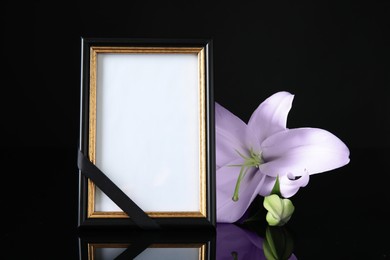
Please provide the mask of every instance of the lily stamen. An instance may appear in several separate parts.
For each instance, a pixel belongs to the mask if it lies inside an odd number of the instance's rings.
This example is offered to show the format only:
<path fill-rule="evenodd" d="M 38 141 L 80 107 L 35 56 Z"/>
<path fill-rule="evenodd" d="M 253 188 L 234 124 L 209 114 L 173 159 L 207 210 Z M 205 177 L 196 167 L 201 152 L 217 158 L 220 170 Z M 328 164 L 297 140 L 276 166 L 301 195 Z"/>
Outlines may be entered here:
<path fill-rule="evenodd" d="M 259 153 L 254 152 L 252 148 L 249 151 L 250 155 L 249 157 L 244 155 L 237 150 L 235 151 L 244 159 L 244 163 L 240 165 L 230 165 L 233 166 L 239 166 L 241 167 L 240 171 L 235 187 L 232 199 L 234 201 L 238 201 L 239 199 L 239 191 L 242 179 L 244 178 L 250 168 L 253 167 L 259 168 L 260 164 L 264 162 L 261 155 L 261 152 Z"/>

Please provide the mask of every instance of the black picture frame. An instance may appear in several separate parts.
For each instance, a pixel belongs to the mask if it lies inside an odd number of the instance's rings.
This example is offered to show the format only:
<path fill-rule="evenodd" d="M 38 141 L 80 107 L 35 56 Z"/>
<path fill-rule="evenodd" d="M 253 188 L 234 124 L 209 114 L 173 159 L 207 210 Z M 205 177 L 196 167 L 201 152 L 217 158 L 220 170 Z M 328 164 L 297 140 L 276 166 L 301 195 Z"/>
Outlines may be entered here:
<path fill-rule="evenodd" d="M 146 229 L 187 228 L 214 228 L 216 222 L 215 201 L 215 151 L 212 46 L 212 39 L 146 39 L 112 38 L 85 38 L 81 37 L 81 92 L 79 156 L 78 160 L 79 172 L 79 228 L 102 227 L 125 227 Z M 136 154 L 143 145 L 142 127 L 136 118 L 143 118 L 143 108 L 135 109 L 137 104 L 148 103 L 147 116 L 155 111 L 161 116 L 160 110 L 164 110 L 165 104 L 176 103 L 177 108 L 172 110 L 172 104 L 166 111 L 181 111 L 179 115 L 165 117 L 169 124 L 177 127 L 165 129 L 166 136 L 170 143 L 163 148 L 164 153 L 178 158 L 161 160 L 170 162 L 166 175 L 173 176 L 170 183 L 182 178 L 177 184 L 159 184 L 167 190 L 154 193 L 154 198 L 149 198 L 148 189 L 152 194 L 154 186 L 149 186 L 150 181 L 160 178 L 162 170 L 139 172 L 140 168 L 135 165 L 147 165 L 147 161 L 143 161 Z M 140 195 L 132 196 L 122 184 L 127 182 L 121 179 L 152 175 L 134 184 L 132 178 L 129 185 L 145 187 L 139 190 Z M 144 97 L 154 91 L 163 96 L 165 101 L 153 107 L 154 103 Z M 181 133 L 188 131 L 187 135 L 183 137 L 175 144 L 176 136 L 168 132 L 176 130 Z M 140 128 L 133 133 L 122 132 L 117 135 L 117 129 L 127 128 L 131 132 L 136 126 Z M 181 125 L 182 117 L 187 118 L 187 110 L 195 116 Z M 160 91 L 160 87 L 176 85 L 172 89 L 178 91 Z M 179 167 L 175 164 L 183 161 L 196 167 Z M 112 128 L 109 122 L 112 117 L 121 123 Z M 116 167 L 122 163 L 127 171 L 123 175 Z M 160 120 L 157 129 L 166 127 L 166 121 Z M 161 210 L 143 210 L 144 207 L 158 208 L 165 202 Z M 158 73 L 160 77 L 150 84 L 149 78 L 154 78 Z M 133 166 L 137 169 L 137 176 L 130 173 Z M 134 140 L 124 145 L 117 145 L 128 139 Z M 161 199 L 159 194 L 170 194 L 171 190 L 173 194 Z M 145 136 L 145 143 L 150 147 L 149 136 Z M 141 87 L 137 86 L 144 78 L 146 83 Z M 132 92 L 126 92 L 128 86 L 134 86 Z M 183 91 L 182 86 L 196 86 L 188 89 Z M 194 155 L 189 158 L 183 157 L 183 153 Z M 180 203 L 172 199 L 184 197 Z M 137 75 L 147 75 L 139 80 Z M 179 97 L 183 97 L 183 101 L 178 101 Z M 115 206 L 120 210 L 111 210 Z M 198 128 L 194 135 L 193 128 Z M 131 113 L 137 114 L 133 119 Z M 113 162 L 102 163 L 104 160 Z M 197 104 L 195 108 L 190 104 Z M 136 157 L 132 162 L 132 156 Z M 137 146 L 133 143 L 142 144 Z"/>

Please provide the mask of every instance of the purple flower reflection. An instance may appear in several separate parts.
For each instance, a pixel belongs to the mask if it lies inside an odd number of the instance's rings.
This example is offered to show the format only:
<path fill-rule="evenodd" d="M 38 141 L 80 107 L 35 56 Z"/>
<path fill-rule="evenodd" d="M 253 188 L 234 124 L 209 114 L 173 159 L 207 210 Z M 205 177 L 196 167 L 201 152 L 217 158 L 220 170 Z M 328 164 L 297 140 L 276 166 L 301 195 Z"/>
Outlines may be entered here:
<path fill-rule="evenodd" d="M 263 260 L 261 259 L 267 260 L 263 248 L 263 243 L 266 241 L 256 233 L 252 231 L 245 229 L 241 228 L 234 224 L 222 223 L 218 223 L 216 229 L 216 259 L 219 260 Z M 293 253 L 288 260 L 295 260 L 297 259 Z M 268 242 L 273 244 L 276 242 L 268 241 Z"/>
<path fill-rule="evenodd" d="M 216 245 L 216 260 L 231 260 L 235 259 L 256 260 L 262 259 L 266 260 L 263 250 L 263 243 L 264 239 L 260 237 L 255 233 L 251 231 L 243 229 L 234 224 L 226 224 L 218 223 L 216 236 L 217 240 Z"/>

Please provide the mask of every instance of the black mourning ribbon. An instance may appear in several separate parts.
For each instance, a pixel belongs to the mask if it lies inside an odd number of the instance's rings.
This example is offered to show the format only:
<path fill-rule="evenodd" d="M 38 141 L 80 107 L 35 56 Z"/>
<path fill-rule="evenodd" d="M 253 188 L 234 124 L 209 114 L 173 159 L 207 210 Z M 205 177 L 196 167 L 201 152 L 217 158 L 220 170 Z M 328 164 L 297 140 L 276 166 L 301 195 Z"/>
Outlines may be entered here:
<path fill-rule="evenodd" d="M 88 178 L 102 191 L 125 212 L 136 225 L 142 229 L 147 230 L 153 230 L 160 229 L 159 224 L 155 220 L 151 218 L 119 188 L 98 168 L 80 151 L 78 151 L 78 167 L 82 174 Z"/>

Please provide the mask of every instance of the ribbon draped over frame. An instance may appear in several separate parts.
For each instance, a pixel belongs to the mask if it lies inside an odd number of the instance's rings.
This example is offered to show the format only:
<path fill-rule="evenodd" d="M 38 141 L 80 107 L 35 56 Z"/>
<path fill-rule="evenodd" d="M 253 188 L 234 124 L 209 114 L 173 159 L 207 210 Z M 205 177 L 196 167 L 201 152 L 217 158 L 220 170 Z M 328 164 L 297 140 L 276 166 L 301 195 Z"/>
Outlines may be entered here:
<path fill-rule="evenodd" d="M 155 220 L 151 218 L 133 201 L 120 189 L 95 165 L 80 151 L 78 151 L 78 167 L 82 174 L 88 178 L 114 202 L 125 212 L 136 225 L 142 229 L 151 230 L 160 229 L 159 224 Z"/>

